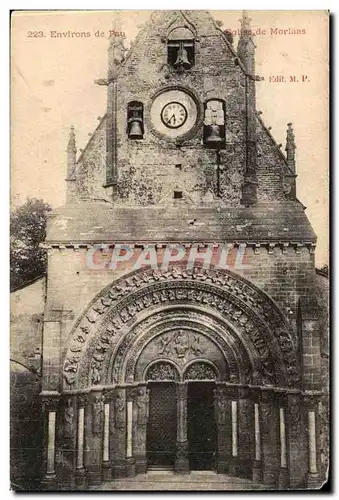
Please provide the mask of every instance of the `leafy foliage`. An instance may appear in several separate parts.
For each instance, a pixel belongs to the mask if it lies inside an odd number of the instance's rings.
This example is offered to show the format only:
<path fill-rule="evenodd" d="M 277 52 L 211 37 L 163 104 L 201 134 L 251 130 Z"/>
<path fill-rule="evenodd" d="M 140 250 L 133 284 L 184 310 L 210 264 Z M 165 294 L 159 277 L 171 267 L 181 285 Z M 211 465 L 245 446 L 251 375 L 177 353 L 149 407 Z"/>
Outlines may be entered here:
<path fill-rule="evenodd" d="M 17 208 L 12 212 L 10 220 L 10 229 L 11 233 L 10 240 L 10 271 L 11 291 L 27 282 L 33 280 L 46 272 L 47 260 L 46 251 L 38 246 L 44 241 L 46 234 L 47 213 L 52 210 L 51 206 L 42 200 L 33 198 L 27 200 L 25 204 Z"/>

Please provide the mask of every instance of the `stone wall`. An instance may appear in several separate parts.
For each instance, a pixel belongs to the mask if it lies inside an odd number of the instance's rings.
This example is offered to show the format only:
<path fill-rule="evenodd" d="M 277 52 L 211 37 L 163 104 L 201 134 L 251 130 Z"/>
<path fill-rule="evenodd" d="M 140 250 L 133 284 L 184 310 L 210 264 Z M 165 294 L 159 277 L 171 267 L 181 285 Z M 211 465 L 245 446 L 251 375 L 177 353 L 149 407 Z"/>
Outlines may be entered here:
<path fill-rule="evenodd" d="M 10 355 L 11 359 L 10 368 L 10 411 L 11 487 L 15 490 L 33 490 L 38 487 L 42 472 L 40 464 L 42 460 L 42 414 L 39 394 L 41 390 L 41 363 L 42 341 L 43 317 L 45 304 L 46 278 L 42 277 L 11 293 L 11 310 Z"/>
<path fill-rule="evenodd" d="M 132 271 L 140 249 L 135 249 L 136 255 L 133 260 L 118 264 L 117 270 L 109 269 L 112 255 L 111 249 L 103 254 L 98 251 L 93 258 L 93 252 L 82 249 L 76 251 L 69 249 L 59 250 L 52 248 L 49 252 L 49 262 L 47 311 L 63 311 L 64 325 L 62 332 L 64 342 L 67 338 L 71 329 L 81 314 L 100 291 L 124 274 Z M 234 271 L 254 284 L 267 293 L 279 306 L 296 329 L 296 323 L 298 299 L 307 296 L 313 288 L 315 277 L 313 255 L 307 247 L 302 247 L 297 250 L 291 246 L 287 248 L 284 254 L 279 246 L 269 250 L 262 246 L 259 251 L 247 246 L 242 263 L 249 267 L 245 269 L 233 269 L 236 264 L 237 249 L 231 250 L 227 262 Z M 101 266 L 95 257 L 100 254 L 107 267 L 103 269 L 94 269 L 92 264 Z"/>
<path fill-rule="evenodd" d="M 39 395 L 41 388 L 40 377 L 19 363 L 11 360 L 10 367 L 10 472 L 11 488 L 17 491 L 25 491 L 34 490 L 39 487 L 39 483 L 42 473 L 41 465 L 42 459 L 42 432 L 43 434 L 41 402 Z"/>
<path fill-rule="evenodd" d="M 11 359 L 22 363 L 28 367 L 39 371 L 42 345 L 43 313 L 44 314 L 46 288 L 46 277 L 41 277 L 32 283 L 11 293 L 11 313 L 10 320 L 11 324 L 10 341 L 10 353 Z"/>

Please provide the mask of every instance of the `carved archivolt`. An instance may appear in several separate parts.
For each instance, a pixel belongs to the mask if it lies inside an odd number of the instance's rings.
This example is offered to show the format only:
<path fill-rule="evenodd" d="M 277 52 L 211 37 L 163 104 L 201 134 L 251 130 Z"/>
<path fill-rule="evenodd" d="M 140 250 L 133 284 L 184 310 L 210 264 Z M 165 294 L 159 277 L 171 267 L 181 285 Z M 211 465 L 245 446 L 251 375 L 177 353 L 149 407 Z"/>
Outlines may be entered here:
<path fill-rule="evenodd" d="M 189 270 L 177 266 L 165 272 L 151 269 L 137 271 L 118 280 L 111 286 L 107 288 L 95 299 L 76 325 L 71 335 L 65 354 L 63 369 L 65 389 L 107 383 L 102 374 L 113 352 L 115 364 L 121 362 L 130 342 L 128 335 L 132 326 L 140 323 L 143 318 L 168 306 L 186 307 L 193 306 L 209 310 L 210 314 L 232 326 L 241 334 L 243 344 L 253 347 L 261 361 L 261 383 L 265 385 L 273 385 L 277 383 L 291 387 L 296 386 L 299 380 L 299 374 L 293 332 L 286 319 L 279 309 L 269 297 L 250 283 L 229 271 L 212 269 L 208 270 L 197 268 Z M 171 347 L 176 348 L 179 357 L 192 348 L 192 339 L 178 336 Z M 193 349 L 198 347 L 193 343 Z"/>

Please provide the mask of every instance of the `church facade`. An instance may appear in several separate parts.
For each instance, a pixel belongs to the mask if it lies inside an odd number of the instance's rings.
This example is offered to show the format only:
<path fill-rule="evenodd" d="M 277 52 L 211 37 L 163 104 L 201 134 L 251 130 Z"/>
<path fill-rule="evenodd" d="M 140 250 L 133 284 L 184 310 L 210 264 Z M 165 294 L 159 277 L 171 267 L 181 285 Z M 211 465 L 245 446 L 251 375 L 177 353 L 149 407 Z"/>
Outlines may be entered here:
<path fill-rule="evenodd" d="M 96 81 L 107 94 L 107 110 L 82 153 L 77 157 L 75 131 L 71 129 L 67 152 L 67 202 L 49 217 L 46 241 L 48 267 L 43 324 L 41 395 L 44 435 L 42 488 L 77 490 L 154 470 L 173 470 L 180 475 L 195 470 L 213 470 L 220 474 L 246 478 L 274 489 L 321 487 L 326 473 L 322 457 L 322 414 L 327 404 L 326 379 L 321 349 L 323 337 L 315 288 L 316 275 L 314 257 L 316 238 L 296 193 L 295 139 L 292 124 L 288 124 L 285 155 L 256 110 L 255 46 L 249 34 L 250 20 L 244 13 L 237 47 L 230 32 L 224 32 L 206 11 L 159 11 L 143 26 L 128 52 L 120 35 L 109 40 L 107 78 Z"/>

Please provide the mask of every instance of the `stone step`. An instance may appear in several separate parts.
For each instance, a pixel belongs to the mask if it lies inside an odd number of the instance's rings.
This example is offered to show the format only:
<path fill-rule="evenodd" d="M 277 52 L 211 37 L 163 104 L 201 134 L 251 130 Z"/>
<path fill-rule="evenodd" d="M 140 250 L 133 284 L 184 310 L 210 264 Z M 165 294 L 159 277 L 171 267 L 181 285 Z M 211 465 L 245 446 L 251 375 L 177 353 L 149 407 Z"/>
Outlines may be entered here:
<path fill-rule="evenodd" d="M 218 474 L 212 471 L 200 472 L 196 471 L 186 475 L 180 475 L 176 474 L 172 471 L 152 471 L 145 474 L 139 475 L 132 478 L 125 478 L 114 481 L 102 483 L 100 486 L 91 488 L 91 490 L 111 491 L 112 490 L 127 490 L 131 491 L 148 490 L 166 491 L 170 490 L 193 491 L 206 490 L 219 491 L 264 490 L 268 488 L 263 485 L 245 479 Z"/>

